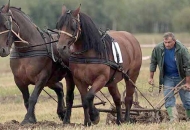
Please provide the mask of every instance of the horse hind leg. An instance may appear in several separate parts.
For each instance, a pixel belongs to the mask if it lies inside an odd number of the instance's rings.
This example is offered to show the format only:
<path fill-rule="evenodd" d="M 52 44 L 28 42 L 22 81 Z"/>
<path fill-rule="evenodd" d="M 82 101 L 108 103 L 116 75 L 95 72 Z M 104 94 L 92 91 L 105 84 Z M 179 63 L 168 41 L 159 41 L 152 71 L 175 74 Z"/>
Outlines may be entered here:
<path fill-rule="evenodd" d="M 58 102 L 56 103 L 58 103 L 57 106 L 57 111 L 58 117 L 61 118 L 59 119 L 63 121 L 65 115 L 65 111 L 67 111 L 63 108 L 65 108 L 64 96 L 63 85 L 61 82 L 58 82 L 52 85 L 49 85 L 48 87 L 53 90 L 54 90 L 57 95 Z"/>
<path fill-rule="evenodd" d="M 116 121 L 117 124 L 120 125 L 122 121 L 121 110 L 121 96 L 118 89 L 117 84 L 111 84 L 113 85 L 109 85 L 108 88 L 109 91 L 112 97 L 116 107 L 117 118 Z"/>
<path fill-rule="evenodd" d="M 126 94 L 125 101 L 125 105 L 126 109 L 125 107 L 126 110 L 124 120 L 127 122 L 132 122 L 130 118 L 130 112 L 133 102 L 133 95 L 135 91 L 135 87 L 132 82 L 136 83 L 135 82 L 138 76 L 138 74 L 135 75 L 130 77 L 130 78 L 132 81 L 133 82 L 129 81 L 131 80 L 125 79 L 126 87 Z"/>

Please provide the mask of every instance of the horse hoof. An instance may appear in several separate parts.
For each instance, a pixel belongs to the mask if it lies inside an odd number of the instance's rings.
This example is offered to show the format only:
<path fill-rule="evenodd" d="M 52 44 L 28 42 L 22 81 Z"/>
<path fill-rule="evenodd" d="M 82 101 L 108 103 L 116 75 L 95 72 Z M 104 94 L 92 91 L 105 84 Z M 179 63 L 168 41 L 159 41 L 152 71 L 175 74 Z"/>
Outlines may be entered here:
<path fill-rule="evenodd" d="M 63 124 L 70 124 L 70 120 L 64 119 L 63 122 Z"/>
<path fill-rule="evenodd" d="M 121 121 L 116 121 L 117 126 L 118 125 L 121 125 Z"/>
<path fill-rule="evenodd" d="M 123 122 L 128 124 L 132 124 L 136 123 L 136 120 L 131 118 L 127 119 L 126 118 Z"/>
<path fill-rule="evenodd" d="M 89 126 L 91 126 L 91 122 L 85 122 L 84 125 L 88 127 Z"/>
<path fill-rule="evenodd" d="M 28 124 L 28 121 L 24 120 L 19 124 L 22 125 Z"/>
<path fill-rule="evenodd" d="M 34 119 L 30 118 L 28 119 L 24 119 L 21 123 L 21 125 L 32 124 L 34 124 L 38 122 Z"/>
<path fill-rule="evenodd" d="M 92 112 L 89 112 L 91 122 L 95 125 L 99 123 L 100 119 L 100 115 L 98 110 L 95 108 L 94 109 Z"/>
<path fill-rule="evenodd" d="M 94 120 L 92 122 L 94 125 L 98 124 L 100 120 L 100 116 L 99 116 Z"/>
<path fill-rule="evenodd" d="M 64 116 L 66 115 L 63 114 L 58 114 L 59 119 L 62 121 L 64 120 Z"/>
<path fill-rule="evenodd" d="M 61 110 L 59 111 L 58 109 L 57 113 L 60 120 L 63 121 L 66 113 L 66 110 Z"/>

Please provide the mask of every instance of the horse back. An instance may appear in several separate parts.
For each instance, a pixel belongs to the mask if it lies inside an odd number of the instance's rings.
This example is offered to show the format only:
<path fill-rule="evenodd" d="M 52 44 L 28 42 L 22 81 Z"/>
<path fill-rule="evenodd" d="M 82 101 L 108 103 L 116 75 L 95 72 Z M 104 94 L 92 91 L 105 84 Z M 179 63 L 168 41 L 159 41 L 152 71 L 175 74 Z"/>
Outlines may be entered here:
<path fill-rule="evenodd" d="M 137 68 L 139 68 L 139 70 L 142 63 L 142 54 L 140 45 L 136 38 L 130 33 L 125 31 L 110 31 L 108 34 L 118 43 L 120 48 L 123 60 L 123 65 L 124 69 Z M 113 54 L 111 57 L 113 58 Z"/>

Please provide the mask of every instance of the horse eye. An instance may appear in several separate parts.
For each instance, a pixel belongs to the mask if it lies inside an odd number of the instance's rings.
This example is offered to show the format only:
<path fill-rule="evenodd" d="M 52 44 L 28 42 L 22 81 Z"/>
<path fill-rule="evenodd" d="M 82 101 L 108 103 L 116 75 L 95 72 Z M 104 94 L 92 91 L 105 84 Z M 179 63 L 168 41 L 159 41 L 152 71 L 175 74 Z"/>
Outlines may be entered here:
<path fill-rule="evenodd" d="M 60 32 L 57 36 L 58 40 L 60 37 Z"/>
<path fill-rule="evenodd" d="M 74 31 L 75 31 L 76 27 L 76 24 L 74 23 L 72 23 L 71 30 Z"/>
<path fill-rule="evenodd" d="M 4 25 L 6 29 L 10 29 L 10 24 L 7 20 Z"/>

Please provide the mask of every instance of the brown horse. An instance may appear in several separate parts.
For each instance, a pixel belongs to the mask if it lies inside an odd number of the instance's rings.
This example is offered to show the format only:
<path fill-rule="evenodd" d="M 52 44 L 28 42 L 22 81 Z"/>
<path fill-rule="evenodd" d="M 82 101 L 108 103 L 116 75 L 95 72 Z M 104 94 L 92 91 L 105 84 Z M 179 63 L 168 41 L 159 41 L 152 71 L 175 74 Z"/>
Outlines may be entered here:
<path fill-rule="evenodd" d="M 134 84 L 137 80 L 142 62 L 142 56 L 141 49 L 139 43 L 132 34 L 124 31 L 110 31 L 106 33 L 101 34 L 93 22 L 90 17 L 85 14 L 80 12 L 80 6 L 78 9 L 71 11 L 69 10 L 67 11 L 65 6 L 63 6 L 62 11 L 62 15 L 59 20 L 57 24 L 57 28 L 60 33 L 60 37 L 57 46 L 60 53 L 63 57 L 66 55 L 71 55 L 69 61 L 69 66 L 74 78 L 76 85 L 79 90 L 81 95 L 84 112 L 85 117 L 84 122 L 85 125 L 91 125 L 91 118 L 89 114 L 91 113 L 91 106 L 92 106 L 95 93 L 101 90 L 105 86 L 107 86 L 116 106 L 117 116 L 117 124 L 119 124 L 123 121 L 121 115 L 121 97 L 118 88 L 116 84 L 124 78 L 126 85 L 126 94 L 125 101 L 126 111 L 124 119 L 126 121 L 130 121 L 130 110 L 132 105 L 133 99 L 133 94 L 135 90 Z M 121 58 L 118 56 L 115 62 L 112 51 L 112 45 L 115 49 L 116 44 L 112 44 L 112 42 L 117 42 L 120 48 L 123 62 L 120 64 Z M 119 50 L 114 49 L 117 55 L 119 54 Z M 89 85 L 92 87 L 88 90 Z"/>
<path fill-rule="evenodd" d="M 0 11 L 0 56 L 4 57 L 10 55 L 10 65 L 14 78 L 16 84 L 22 93 L 24 101 L 24 104 L 27 110 L 27 114 L 26 114 L 24 119 L 21 124 L 31 123 L 35 123 L 36 119 L 34 111 L 35 109 L 35 105 L 40 94 L 44 87 L 47 86 L 53 90 L 54 90 L 57 95 L 58 103 L 57 109 L 57 113 L 60 119 L 63 120 L 65 115 L 64 100 L 63 85 L 60 81 L 65 77 L 67 86 L 67 95 L 66 100 L 69 111 L 68 109 L 67 111 L 71 112 L 69 106 L 73 107 L 72 106 L 74 96 L 73 93 L 75 84 L 74 84 L 72 76 L 65 64 L 69 64 L 68 63 L 68 57 L 64 57 L 67 61 L 59 60 L 59 54 L 57 50 L 56 45 L 50 42 L 54 36 L 54 40 L 58 40 L 58 34 L 53 34 L 51 35 L 47 33 L 42 31 L 30 20 L 28 16 L 19 9 L 14 7 L 10 7 L 8 3 L 8 5 L 2 7 Z M 31 95 L 29 93 L 28 86 L 29 84 L 36 85 Z M 46 43 L 50 43 L 52 44 L 44 44 Z M 65 68 L 62 66 L 65 65 Z"/>

